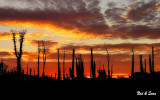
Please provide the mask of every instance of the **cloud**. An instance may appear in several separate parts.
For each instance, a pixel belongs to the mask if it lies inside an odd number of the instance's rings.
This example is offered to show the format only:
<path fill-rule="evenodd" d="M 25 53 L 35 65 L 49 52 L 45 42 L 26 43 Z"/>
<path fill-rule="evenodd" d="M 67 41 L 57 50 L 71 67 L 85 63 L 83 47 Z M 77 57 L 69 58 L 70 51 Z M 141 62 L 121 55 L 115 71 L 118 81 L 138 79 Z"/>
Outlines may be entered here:
<path fill-rule="evenodd" d="M 145 1 L 140 1 L 133 3 L 133 2 L 127 6 L 117 6 L 118 4 L 116 3 L 117 5 L 114 5 L 109 8 L 105 10 L 105 16 L 109 23 L 110 22 L 111 24 L 109 28 L 108 31 L 111 34 L 110 37 L 120 37 L 124 39 L 133 38 L 133 39 L 142 38 L 148 38 L 155 39 L 159 38 L 160 31 L 159 25 L 158 23 L 160 22 L 159 17 L 160 17 L 158 12 L 159 4 L 157 0 L 153 0 L 155 1 L 143 2 Z M 125 14 L 126 13 L 128 14 Z"/>
<path fill-rule="evenodd" d="M 114 31 L 112 35 L 114 37 L 120 37 L 125 39 L 126 37 L 126 39 L 129 38 L 137 39 L 138 38 L 143 38 L 141 37 L 146 38 L 155 39 L 160 37 L 160 28 L 158 27 L 152 27 L 144 25 L 136 25 L 132 24 L 134 25 L 117 25 L 113 26 L 113 29 Z"/>
<path fill-rule="evenodd" d="M 111 7 L 105 11 L 105 17 L 111 22 L 115 24 L 126 23 L 127 21 L 123 18 L 122 17 L 123 13 L 127 10 L 126 9 L 125 7 L 118 7 L 114 6 L 112 7 Z"/>
<path fill-rule="evenodd" d="M 155 18 L 156 13 L 157 11 L 156 10 L 158 9 L 158 5 L 157 1 L 153 0 L 148 2 L 147 3 L 143 1 L 137 2 L 134 4 L 132 5 L 135 5 L 130 7 L 132 8 L 128 10 L 126 17 L 128 19 L 135 20 L 133 21 L 146 20 L 144 21 L 150 20 L 154 18 Z"/>
<path fill-rule="evenodd" d="M 1 51 L 0 54 L 1 57 L 9 56 L 12 55 L 8 52 Z"/>
<path fill-rule="evenodd" d="M 0 32 L 0 40 L 7 40 L 12 38 L 12 34 L 7 32 Z"/>
<path fill-rule="evenodd" d="M 42 29 L 45 28 L 48 30 L 57 31 L 59 35 L 65 33 L 65 37 L 74 35 L 72 34 L 66 34 L 67 32 L 76 34 L 80 39 L 100 37 L 119 37 L 124 39 L 127 38 L 134 38 L 134 39 L 143 37 L 150 38 L 154 39 L 159 38 L 160 31 L 159 27 L 159 23 L 160 21 L 158 16 L 159 12 L 158 13 L 159 3 L 156 1 L 143 2 L 143 1 L 130 4 L 127 5 L 129 6 L 122 6 L 115 2 L 111 2 L 107 3 L 108 9 L 102 9 L 105 10 L 104 16 L 101 12 L 102 10 L 100 6 L 100 1 L 98 0 L 57 0 L 21 0 L 17 0 L 15 1 L 20 2 L 25 5 L 25 9 L 13 7 L 6 7 L 0 8 L 0 24 L 15 25 L 33 27 L 37 28 L 37 27 Z M 45 34 L 41 34 L 40 36 L 45 36 Z M 12 0 L 9 1 L 13 3 Z M 33 34 L 33 36 L 37 36 L 35 35 Z M 82 34 L 82 36 L 78 35 Z"/>
<path fill-rule="evenodd" d="M 46 46 L 51 46 L 59 44 L 57 43 L 59 42 L 56 42 L 49 40 L 44 41 L 46 40 L 43 40 L 43 41 Z M 40 45 L 42 45 L 42 41 L 40 40 L 33 40 L 28 43 L 30 44 L 35 45 L 39 45 L 38 44 L 39 41 Z"/>
<path fill-rule="evenodd" d="M 122 52 L 122 54 L 131 54 L 132 48 L 133 47 L 136 52 L 137 50 L 137 54 L 141 54 L 140 53 L 139 51 L 147 53 L 150 51 L 151 51 L 151 49 L 152 45 L 155 49 L 155 50 L 159 50 L 160 44 L 160 43 L 147 44 L 143 43 L 139 44 L 133 43 L 123 43 L 119 44 L 106 44 L 107 49 L 108 47 L 109 52 L 111 52 L 113 54 L 118 54 L 122 51 L 130 51 L 128 52 Z M 85 45 L 76 45 L 70 44 L 72 45 L 66 45 L 61 47 L 60 49 L 63 48 L 61 49 L 65 48 L 65 50 L 69 50 L 72 51 L 72 49 L 75 49 L 76 51 L 80 50 L 89 51 L 88 53 L 90 53 L 90 50 L 92 47 L 94 51 L 100 51 L 98 52 L 105 51 L 105 49 L 104 44 L 90 45 L 91 46 Z M 106 52 L 103 52 L 103 54 L 106 54 Z M 116 51 L 117 50 L 119 51 Z"/>
<path fill-rule="evenodd" d="M 61 0 L 37 0 L 38 3 L 31 3 L 34 2 L 29 0 L 25 2 L 30 2 L 28 3 L 31 7 L 32 6 L 36 4 L 38 5 L 41 4 L 45 5 L 44 7 L 40 8 L 40 7 L 33 9 L 26 9 L 6 8 L 0 8 L 0 12 L 1 16 L 0 15 L 0 20 L 7 21 L 14 21 L 27 22 L 34 23 L 32 22 L 39 23 L 43 23 L 55 26 L 56 27 L 68 30 L 76 30 L 80 32 L 83 32 L 95 34 L 102 34 L 106 33 L 108 26 L 104 21 L 104 19 L 101 13 L 100 14 L 100 9 L 98 5 L 99 4 L 98 0 L 88 1 L 87 4 L 81 0 L 76 1 L 70 0 L 63 1 Z"/>

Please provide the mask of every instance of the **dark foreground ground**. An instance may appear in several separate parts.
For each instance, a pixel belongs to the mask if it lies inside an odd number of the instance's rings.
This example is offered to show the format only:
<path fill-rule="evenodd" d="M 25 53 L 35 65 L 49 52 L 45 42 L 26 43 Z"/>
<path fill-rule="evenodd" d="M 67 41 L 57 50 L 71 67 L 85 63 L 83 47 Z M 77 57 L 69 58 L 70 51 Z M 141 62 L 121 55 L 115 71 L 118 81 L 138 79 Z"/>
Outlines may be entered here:
<path fill-rule="evenodd" d="M 154 96 L 156 92 L 156 96 L 160 96 L 160 82 L 157 80 L 147 80 L 143 81 L 137 80 L 67 80 L 63 81 L 53 80 L 33 80 L 13 81 L 2 81 L 1 79 L 0 86 L 1 86 L 0 91 L 1 91 L 1 95 L 6 94 L 10 95 L 11 93 L 14 97 L 18 98 L 20 94 L 22 96 L 22 100 L 27 97 L 33 96 L 36 98 L 47 97 L 45 98 L 49 97 L 53 100 L 65 100 L 61 98 L 66 98 L 64 99 L 68 100 L 71 98 L 75 100 L 86 100 L 86 98 L 88 98 L 87 100 L 93 100 L 96 98 L 100 98 L 96 100 L 107 100 L 107 98 L 111 97 L 115 98 L 116 97 L 131 97 L 127 99 L 130 99 L 135 96 L 140 97 L 145 97 L 150 95 Z M 136 92 L 143 93 L 141 96 L 136 94 L 139 94 Z M 47 100 L 49 99 L 44 99 Z"/>

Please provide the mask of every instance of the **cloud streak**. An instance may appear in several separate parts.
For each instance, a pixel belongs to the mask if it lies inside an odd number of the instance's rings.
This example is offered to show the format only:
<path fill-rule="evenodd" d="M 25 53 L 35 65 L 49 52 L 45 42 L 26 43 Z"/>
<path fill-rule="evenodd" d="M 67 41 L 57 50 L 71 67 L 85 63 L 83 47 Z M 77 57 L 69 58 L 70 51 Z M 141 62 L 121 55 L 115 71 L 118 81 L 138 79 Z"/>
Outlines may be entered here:
<path fill-rule="evenodd" d="M 160 23 L 159 19 L 158 14 L 159 3 L 156 1 L 145 2 L 141 1 L 142 2 L 137 2 L 134 4 L 130 4 L 127 6 L 120 6 L 115 2 L 109 2 L 107 5 L 109 8 L 105 10 L 104 16 L 101 12 L 102 8 L 99 6 L 100 2 L 99 0 L 80 0 L 76 1 L 72 0 L 65 0 L 67 1 L 61 0 L 33 0 L 35 1 L 29 0 L 26 1 L 18 0 L 18 2 L 22 2 L 25 4 L 26 2 L 26 8 L 24 9 L 10 7 L 6 7 L 0 8 L 0 15 L 1 13 L 0 19 L 0 23 L 2 24 L 13 25 L 22 25 L 23 23 L 27 26 L 31 27 L 35 27 L 39 26 L 39 28 L 47 27 L 47 29 L 56 31 L 57 29 L 62 30 L 67 30 L 64 32 L 71 31 L 73 32 L 71 33 L 79 34 L 83 34 L 87 35 L 88 34 L 94 36 L 110 37 L 133 38 L 142 38 L 140 37 L 152 38 L 154 39 L 159 37 L 160 30 L 158 24 L 156 26 L 155 23 Z M 105 20 L 106 18 L 107 22 Z M 141 22 L 136 22 L 139 21 Z"/>

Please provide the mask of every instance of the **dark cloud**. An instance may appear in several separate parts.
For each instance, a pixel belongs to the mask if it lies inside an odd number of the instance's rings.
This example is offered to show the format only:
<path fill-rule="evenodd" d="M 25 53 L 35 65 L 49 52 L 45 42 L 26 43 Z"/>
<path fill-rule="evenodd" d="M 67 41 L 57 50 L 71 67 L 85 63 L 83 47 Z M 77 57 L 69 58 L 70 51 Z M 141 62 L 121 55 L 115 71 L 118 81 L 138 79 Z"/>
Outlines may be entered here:
<path fill-rule="evenodd" d="M 108 5 L 107 6 L 110 8 L 115 7 L 117 4 L 114 2 L 110 2 L 106 4 Z"/>
<path fill-rule="evenodd" d="M 126 23 L 126 20 L 122 18 L 123 12 L 127 11 L 126 10 L 125 6 L 124 8 L 117 7 L 113 7 L 108 9 L 105 11 L 106 18 L 112 22 L 116 22 L 114 23 L 117 24 Z"/>
<path fill-rule="evenodd" d="M 94 1 L 88 0 L 87 3 L 87 4 L 81 0 L 76 1 L 74 0 L 65 0 L 67 1 L 61 0 L 44 0 L 32 1 L 28 0 L 25 2 L 28 2 L 33 6 L 32 4 L 42 4 L 46 6 L 42 7 L 43 8 L 38 7 L 34 9 L 25 9 L 5 8 L 0 8 L 0 20 L 7 21 L 5 20 L 12 21 L 22 21 L 27 22 L 25 21 L 33 22 L 37 22 L 50 24 L 58 27 L 61 28 L 69 30 L 76 30 L 80 32 L 85 32 L 95 34 L 105 34 L 107 30 L 108 26 L 109 25 L 106 25 L 103 17 L 101 13 L 100 14 L 100 9 L 98 5 L 99 4 L 98 0 L 92 0 Z M 34 2 L 39 2 L 37 3 L 32 3 Z"/>
<path fill-rule="evenodd" d="M 160 43 L 146 44 L 145 43 L 137 44 L 131 43 L 133 44 L 129 43 L 123 43 L 119 44 L 106 44 L 106 46 L 110 51 L 115 50 L 121 50 L 125 51 L 126 50 L 130 50 L 131 52 L 132 48 L 132 47 L 137 51 L 142 51 L 151 50 L 152 46 L 156 48 L 157 50 L 160 46 Z M 105 49 L 104 44 L 98 44 L 96 45 L 89 46 L 87 45 L 69 45 L 63 46 L 60 48 L 65 48 L 65 50 L 73 50 L 71 49 L 80 50 L 91 50 L 89 49 L 93 48 L 93 50 L 98 51 L 105 51 Z"/>
<path fill-rule="evenodd" d="M 147 26 L 145 25 L 136 25 L 132 24 L 134 25 L 121 25 L 115 26 L 113 27 L 115 32 L 115 34 L 113 34 L 113 36 L 125 38 L 134 38 L 134 39 L 142 37 L 147 38 L 155 39 L 160 37 L 160 31 L 159 27 L 156 28 Z"/>
<path fill-rule="evenodd" d="M 158 14 L 159 15 L 158 11 L 157 11 L 159 3 L 157 3 L 157 0 L 152 1 L 146 2 L 142 1 L 134 3 L 133 2 L 127 6 L 120 6 L 122 7 L 116 6 L 116 5 L 109 8 L 105 11 L 105 15 L 106 19 L 112 23 L 113 25 L 109 28 L 108 32 L 111 33 L 111 37 L 120 37 L 124 39 L 133 38 L 133 39 L 142 38 L 148 38 L 155 39 L 160 37 L 160 31 L 159 24 L 158 24 L 160 21 Z M 127 12 L 127 14 L 125 17 L 125 13 Z"/>
<path fill-rule="evenodd" d="M 43 39 L 44 44 L 48 46 L 51 46 L 59 44 L 57 43 L 59 42 L 56 42 L 49 40 L 44 41 Z M 39 41 L 40 45 L 42 45 L 42 41 L 40 40 L 33 40 L 28 43 L 35 45 L 39 45 L 38 44 Z"/>
<path fill-rule="evenodd" d="M 133 5 L 135 6 L 130 7 L 132 8 L 128 10 L 127 17 L 129 19 L 136 21 L 144 20 L 145 21 L 149 20 L 149 21 L 155 18 L 156 17 L 156 13 L 157 11 L 156 10 L 158 9 L 158 5 L 157 7 L 156 4 L 157 2 L 154 0 L 152 0 L 148 2 L 147 3 L 143 1 L 138 2 Z"/>
<path fill-rule="evenodd" d="M 43 0 L 16 0 L 17 2 L 21 2 L 25 3 L 28 8 L 22 9 L 7 7 L 0 8 L 0 21 L 15 21 L 36 23 L 45 25 L 46 24 L 52 25 L 62 29 L 70 30 L 74 30 L 78 33 L 84 32 L 88 34 L 92 34 L 97 36 L 100 35 L 108 36 L 109 33 L 110 37 L 131 38 L 135 38 L 134 39 L 143 37 L 155 39 L 160 37 L 159 25 L 158 24 L 160 21 L 159 17 L 157 17 L 157 8 L 159 7 L 158 3 L 156 6 L 157 0 L 147 2 L 143 2 L 143 1 L 131 5 L 131 3 L 127 6 L 116 6 L 119 4 L 115 2 L 111 2 L 107 3 L 108 9 L 105 10 L 105 15 L 104 16 L 101 12 L 102 9 L 99 6 L 100 1 L 98 0 Z M 107 20 L 107 24 L 109 21 L 112 25 L 110 26 L 106 24 L 105 17 Z M 129 5 L 131 7 L 129 11 L 128 10 Z M 125 17 L 127 18 L 124 18 L 125 12 L 127 13 Z"/>
<path fill-rule="evenodd" d="M 0 51 L 0 55 L 1 57 L 0 58 L 3 57 L 12 55 L 8 52 L 6 52 L 2 51 L 1 53 Z"/>
<path fill-rule="evenodd" d="M 12 34 L 7 32 L 0 32 L 0 38 L 4 37 L 8 37 L 12 36 Z"/>

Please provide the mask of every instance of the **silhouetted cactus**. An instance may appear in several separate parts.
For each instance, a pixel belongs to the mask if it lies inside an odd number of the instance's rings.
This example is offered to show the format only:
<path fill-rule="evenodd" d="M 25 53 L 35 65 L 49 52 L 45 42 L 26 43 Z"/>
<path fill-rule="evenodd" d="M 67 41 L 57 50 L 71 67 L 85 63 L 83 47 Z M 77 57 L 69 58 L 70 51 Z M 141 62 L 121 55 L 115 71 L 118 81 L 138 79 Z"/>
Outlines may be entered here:
<path fill-rule="evenodd" d="M 149 55 L 149 64 L 150 74 L 152 74 L 152 66 L 151 59 L 151 55 Z"/>
<path fill-rule="evenodd" d="M 152 45 L 152 72 L 154 72 L 154 47 Z"/>
<path fill-rule="evenodd" d="M 96 64 L 94 59 L 93 70 L 94 68 L 94 78 L 96 78 Z"/>
<path fill-rule="evenodd" d="M 83 78 L 84 76 L 84 70 L 83 61 L 81 57 L 81 54 L 79 58 L 78 56 L 78 63 L 77 60 L 77 56 L 76 59 L 76 66 L 77 78 Z"/>
<path fill-rule="evenodd" d="M 46 51 L 44 41 L 42 41 L 43 47 L 43 73 L 42 75 L 44 78 L 45 74 L 45 69 L 46 57 Z"/>
<path fill-rule="evenodd" d="M 59 59 L 59 48 L 58 50 L 58 80 L 61 80 L 61 72 Z"/>
<path fill-rule="evenodd" d="M 99 75 L 98 76 L 99 79 L 106 79 L 107 75 L 106 76 L 106 71 L 103 69 L 99 69 L 98 72 Z"/>
<path fill-rule="evenodd" d="M 35 75 L 35 67 L 34 69 L 34 77 Z"/>
<path fill-rule="evenodd" d="M 112 79 L 113 71 L 113 65 L 112 63 L 111 70 L 111 77 Z"/>
<path fill-rule="evenodd" d="M 28 63 L 27 66 L 27 70 L 26 75 L 28 75 Z"/>
<path fill-rule="evenodd" d="M 17 51 L 16 40 L 16 35 L 15 37 L 16 33 L 12 31 L 13 38 L 14 48 L 14 52 L 17 58 L 17 74 L 21 74 L 21 63 L 22 51 L 24 38 L 26 31 L 27 30 L 22 30 L 24 31 L 19 32 L 20 40 L 19 38 L 20 46 L 19 51 Z"/>
<path fill-rule="evenodd" d="M 51 80 L 52 78 L 52 73 L 51 75 Z"/>
<path fill-rule="evenodd" d="M 23 68 L 22 73 L 24 76 L 24 70 Z"/>
<path fill-rule="evenodd" d="M 95 67 L 93 58 L 92 47 L 91 50 L 91 69 L 92 75 L 91 73 L 92 77 L 92 78 L 96 78 L 95 71 L 96 71 L 96 67 Z"/>
<path fill-rule="evenodd" d="M 72 68 L 69 68 L 70 74 L 70 78 L 72 78 L 73 80 L 74 76 L 74 60 L 75 54 L 75 50 L 73 49 L 72 62 Z"/>
<path fill-rule="evenodd" d="M 142 59 L 142 55 L 139 55 L 140 63 L 140 72 L 143 73 L 144 72 L 143 69 L 143 64 Z"/>
<path fill-rule="evenodd" d="M 110 77 L 110 66 L 109 68 L 110 62 L 110 57 L 108 51 L 108 50 L 105 45 L 104 43 L 104 45 L 107 53 L 107 57 L 106 55 L 108 62 L 108 80 Z"/>
<path fill-rule="evenodd" d="M 40 52 L 40 42 L 38 40 L 38 63 L 37 74 L 38 78 L 39 76 L 39 64 Z"/>
<path fill-rule="evenodd" d="M 56 72 L 55 74 L 55 81 L 56 79 Z"/>
<path fill-rule="evenodd" d="M 133 75 L 134 71 L 134 55 L 133 46 L 132 49 L 132 65 L 131 76 Z"/>
<path fill-rule="evenodd" d="M 146 72 L 146 58 L 144 61 L 145 66 L 144 71 L 145 74 Z"/>
<path fill-rule="evenodd" d="M 4 63 L 2 59 L 1 58 L 0 67 L 0 74 L 3 75 L 6 73 L 8 66 Z"/>
<path fill-rule="evenodd" d="M 65 78 L 65 50 L 64 48 L 64 52 L 63 65 L 63 81 Z"/>
<path fill-rule="evenodd" d="M 30 77 L 32 74 L 32 69 L 30 67 Z"/>

